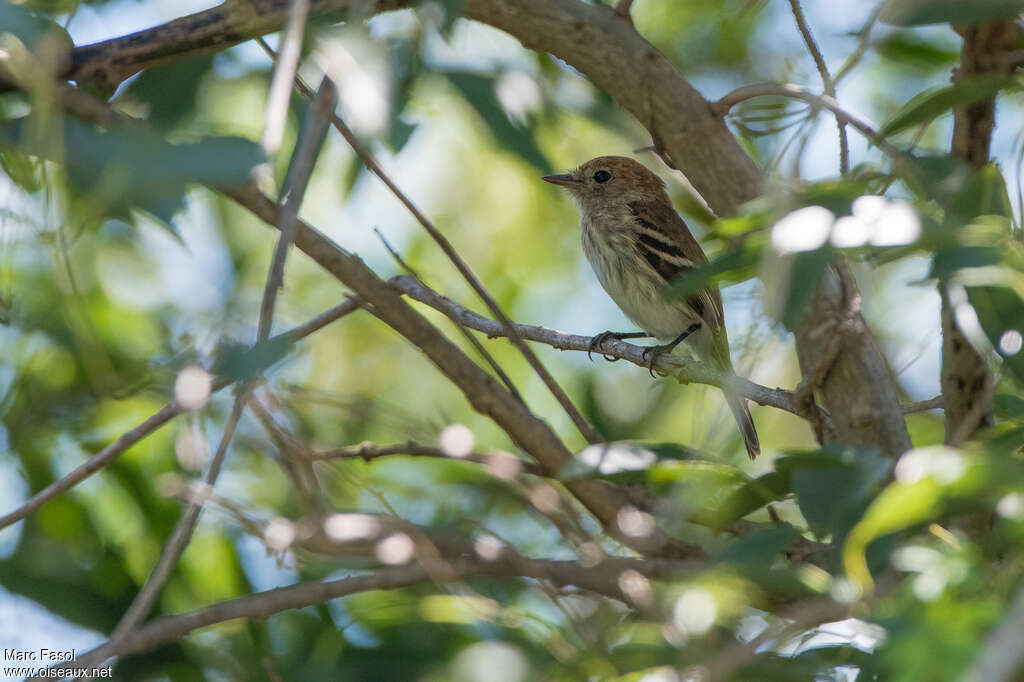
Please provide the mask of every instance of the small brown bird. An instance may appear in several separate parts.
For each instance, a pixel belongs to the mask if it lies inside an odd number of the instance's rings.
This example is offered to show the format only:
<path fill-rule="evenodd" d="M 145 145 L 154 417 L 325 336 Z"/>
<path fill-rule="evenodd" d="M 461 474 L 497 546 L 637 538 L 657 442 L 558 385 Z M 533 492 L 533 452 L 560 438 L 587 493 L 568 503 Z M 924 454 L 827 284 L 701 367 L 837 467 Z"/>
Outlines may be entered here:
<path fill-rule="evenodd" d="M 702 360 L 723 371 L 733 372 L 720 293 L 713 284 L 684 299 L 670 299 L 663 295 L 667 285 L 684 272 L 707 259 L 700 246 L 672 205 L 662 179 L 639 163 L 626 157 L 607 156 L 591 159 L 569 174 L 544 176 L 545 181 L 562 186 L 569 191 L 580 209 L 583 249 L 604 289 L 626 315 L 643 329 L 645 333 L 621 333 L 605 332 L 594 337 L 590 350 L 599 350 L 604 340 L 650 336 L 664 343 L 644 351 L 652 364 L 658 354 L 672 351 L 682 340 L 687 340 Z M 760 451 L 758 438 L 745 398 L 725 391 L 726 400 L 738 424 L 749 456 L 753 459 Z"/>

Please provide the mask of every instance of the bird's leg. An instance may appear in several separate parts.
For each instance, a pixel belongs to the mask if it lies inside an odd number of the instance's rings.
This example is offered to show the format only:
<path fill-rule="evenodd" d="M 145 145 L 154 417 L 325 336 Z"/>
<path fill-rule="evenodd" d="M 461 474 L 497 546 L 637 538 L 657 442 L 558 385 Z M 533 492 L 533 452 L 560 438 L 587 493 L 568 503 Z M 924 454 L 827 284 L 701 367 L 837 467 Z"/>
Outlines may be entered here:
<path fill-rule="evenodd" d="M 638 338 L 643 338 L 651 336 L 644 332 L 619 332 L 605 331 L 592 338 L 588 348 L 588 357 L 592 362 L 592 352 L 596 350 L 600 351 L 603 343 L 609 339 L 620 340 Z M 605 359 L 610 362 L 616 361 L 620 358 L 604 355 Z"/>
<path fill-rule="evenodd" d="M 701 322 L 695 322 L 673 340 L 667 344 L 652 346 L 645 349 L 642 354 L 643 359 L 648 362 L 647 367 L 652 377 L 654 378 L 653 365 L 657 358 L 663 353 L 670 352 L 690 335 L 698 330 L 701 326 Z"/>

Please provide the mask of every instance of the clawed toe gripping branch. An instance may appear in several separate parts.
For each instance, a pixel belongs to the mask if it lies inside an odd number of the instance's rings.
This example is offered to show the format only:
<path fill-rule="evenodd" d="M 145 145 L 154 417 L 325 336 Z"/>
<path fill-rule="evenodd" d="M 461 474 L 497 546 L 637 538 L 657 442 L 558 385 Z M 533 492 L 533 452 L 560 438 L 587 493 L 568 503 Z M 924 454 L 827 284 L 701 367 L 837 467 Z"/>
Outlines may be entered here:
<path fill-rule="evenodd" d="M 600 351 L 604 343 L 609 340 L 619 340 L 648 337 L 649 335 L 644 332 L 619 332 L 605 331 L 593 337 L 587 350 L 588 359 L 593 361 L 592 352 L 596 351 Z M 620 359 L 603 353 L 605 360 L 610 362 L 614 362 Z"/>
<path fill-rule="evenodd" d="M 655 377 L 654 370 L 654 363 L 661 355 L 670 353 L 682 342 L 701 327 L 701 322 L 695 322 L 689 326 L 686 330 L 670 342 L 665 344 L 648 347 L 643 351 L 642 355 L 643 359 L 647 361 L 647 368 L 652 377 Z"/>

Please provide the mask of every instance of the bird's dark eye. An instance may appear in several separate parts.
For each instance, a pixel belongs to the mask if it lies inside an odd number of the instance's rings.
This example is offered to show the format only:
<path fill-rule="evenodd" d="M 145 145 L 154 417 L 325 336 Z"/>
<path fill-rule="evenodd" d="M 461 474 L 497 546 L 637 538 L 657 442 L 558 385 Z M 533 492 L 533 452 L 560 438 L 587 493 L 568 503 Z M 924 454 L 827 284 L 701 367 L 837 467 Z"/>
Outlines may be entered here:
<path fill-rule="evenodd" d="M 593 177 L 596 182 L 601 183 L 607 182 L 611 178 L 611 174 L 605 170 L 598 170 Z"/>

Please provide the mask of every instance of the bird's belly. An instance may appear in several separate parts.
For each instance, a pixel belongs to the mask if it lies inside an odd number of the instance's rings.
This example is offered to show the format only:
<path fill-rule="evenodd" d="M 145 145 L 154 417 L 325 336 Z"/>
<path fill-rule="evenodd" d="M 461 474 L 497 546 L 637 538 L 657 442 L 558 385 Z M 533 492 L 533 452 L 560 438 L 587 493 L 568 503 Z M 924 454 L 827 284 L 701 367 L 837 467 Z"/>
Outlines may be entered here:
<path fill-rule="evenodd" d="M 604 245 L 607 248 L 585 248 L 585 252 L 603 288 L 623 312 L 644 331 L 660 341 L 667 342 L 674 339 L 692 324 L 702 320 L 681 300 L 666 300 L 663 295 L 666 284 L 655 271 L 629 255 L 623 255 Z"/>

